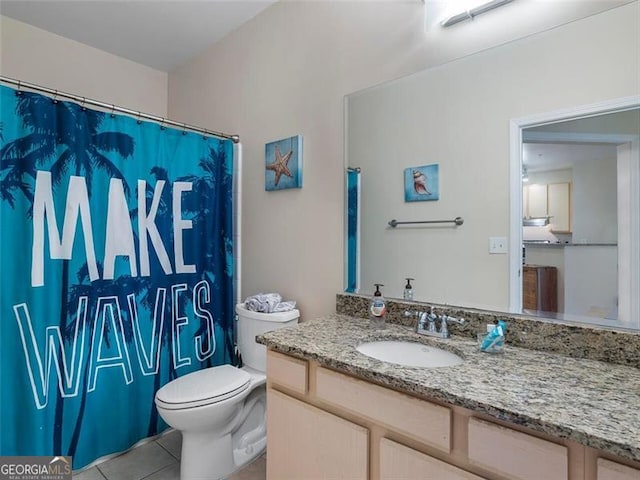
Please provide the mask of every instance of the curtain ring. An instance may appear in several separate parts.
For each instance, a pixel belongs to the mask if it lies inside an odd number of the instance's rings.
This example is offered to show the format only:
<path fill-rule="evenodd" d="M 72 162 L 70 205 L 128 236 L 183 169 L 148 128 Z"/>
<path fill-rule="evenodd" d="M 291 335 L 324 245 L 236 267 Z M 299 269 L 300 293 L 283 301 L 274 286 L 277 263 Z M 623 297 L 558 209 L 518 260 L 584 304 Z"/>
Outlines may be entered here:
<path fill-rule="evenodd" d="M 160 125 L 160 128 L 161 130 L 165 130 L 166 127 L 164 126 L 165 118 L 162 118 Z"/>
<path fill-rule="evenodd" d="M 141 112 L 138 112 L 137 117 L 137 123 L 139 126 L 142 122 L 141 121 Z"/>
<path fill-rule="evenodd" d="M 82 98 L 81 107 L 82 111 L 86 111 L 86 105 L 85 107 L 86 98 L 84 97 Z"/>
<path fill-rule="evenodd" d="M 58 98 L 57 100 L 58 94 L 58 90 L 55 90 L 54 97 L 52 101 L 53 104 L 58 104 Z"/>
<path fill-rule="evenodd" d="M 16 94 L 17 96 L 21 96 L 22 95 L 21 86 L 21 82 L 19 79 L 18 82 Z"/>
<path fill-rule="evenodd" d="M 182 134 L 185 135 L 187 135 L 187 129 L 186 131 L 187 127 L 186 124 L 187 123 L 183 124 L 183 130 Z"/>
<path fill-rule="evenodd" d="M 111 118 L 115 118 L 115 104 L 112 104 L 111 108 L 111 112 L 110 116 Z"/>

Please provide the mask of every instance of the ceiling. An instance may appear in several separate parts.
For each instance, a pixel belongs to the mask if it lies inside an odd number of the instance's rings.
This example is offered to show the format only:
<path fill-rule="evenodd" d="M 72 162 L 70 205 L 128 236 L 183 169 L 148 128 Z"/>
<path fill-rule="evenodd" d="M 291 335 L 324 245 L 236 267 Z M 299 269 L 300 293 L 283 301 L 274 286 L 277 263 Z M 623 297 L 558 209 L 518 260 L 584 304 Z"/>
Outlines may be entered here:
<path fill-rule="evenodd" d="M 555 170 L 566 168 L 571 168 L 578 163 L 599 160 L 610 160 L 615 162 L 617 158 L 617 145 L 629 141 L 630 136 L 637 136 L 640 131 L 640 108 L 632 109 L 557 122 L 536 127 L 530 127 L 524 130 L 523 157 L 523 164 L 528 168 L 529 172 Z"/>
<path fill-rule="evenodd" d="M 252 18 L 277 0 L 126 0 L 46 0 L 0 0 L 0 14 L 147 66 L 162 71 L 168 72 L 202 52 L 208 47 Z"/>
<path fill-rule="evenodd" d="M 615 166 L 617 155 L 617 149 L 616 145 L 610 144 L 606 145 L 600 144 L 568 144 L 546 143 L 523 143 L 523 164 L 528 168 L 529 172 L 536 172 L 571 168 L 578 163 L 605 160 L 612 161 Z"/>

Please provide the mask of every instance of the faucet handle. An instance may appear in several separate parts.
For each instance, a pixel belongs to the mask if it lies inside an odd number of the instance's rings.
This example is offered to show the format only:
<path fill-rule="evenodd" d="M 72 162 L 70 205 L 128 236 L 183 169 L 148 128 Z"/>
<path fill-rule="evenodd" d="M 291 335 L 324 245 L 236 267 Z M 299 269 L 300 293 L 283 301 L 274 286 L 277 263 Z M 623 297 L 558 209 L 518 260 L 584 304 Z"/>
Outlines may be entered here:
<path fill-rule="evenodd" d="M 454 317 L 449 316 L 445 314 L 444 314 L 440 316 L 441 321 L 443 326 L 447 324 L 448 323 L 454 323 L 459 324 L 461 325 L 465 323 L 465 319 L 463 318 L 458 319 Z"/>
<path fill-rule="evenodd" d="M 450 322 L 458 324 L 464 324 L 465 320 L 462 318 L 458 319 L 444 314 L 440 317 L 441 319 L 440 333 L 443 337 L 447 338 L 449 337 L 448 324 Z"/>
<path fill-rule="evenodd" d="M 440 333 L 444 339 L 449 337 L 449 335 L 447 321 L 448 315 L 444 314 L 440 316 L 441 321 L 440 328 Z"/>

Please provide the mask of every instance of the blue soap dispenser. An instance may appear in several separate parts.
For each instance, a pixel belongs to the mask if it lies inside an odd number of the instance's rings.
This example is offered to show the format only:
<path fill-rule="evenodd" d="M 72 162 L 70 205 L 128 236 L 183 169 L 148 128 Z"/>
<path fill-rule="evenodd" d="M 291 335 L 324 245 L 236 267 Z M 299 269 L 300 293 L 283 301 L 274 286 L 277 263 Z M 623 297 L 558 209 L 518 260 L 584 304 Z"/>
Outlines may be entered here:
<path fill-rule="evenodd" d="M 386 328 L 386 303 L 381 291 L 380 288 L 384 284 L 374 284 L 376 288 L 370 303 L 369 313 L 370 327 L 374 329 L 382 329 Z"/>

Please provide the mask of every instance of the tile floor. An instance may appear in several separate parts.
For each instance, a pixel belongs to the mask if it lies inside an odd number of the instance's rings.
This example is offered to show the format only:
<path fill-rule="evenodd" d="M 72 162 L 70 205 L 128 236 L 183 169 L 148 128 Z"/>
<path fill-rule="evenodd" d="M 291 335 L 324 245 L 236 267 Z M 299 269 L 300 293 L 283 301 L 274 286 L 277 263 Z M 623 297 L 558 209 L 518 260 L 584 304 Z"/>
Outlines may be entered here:
<path fill-rule="evenodd" d="M 73 480 L 179 480 L 181 441 L 181 434 L 177 431 L 172 431 L 164 435 L 137 447 L 124 454 L 99 464 L 77 474 L 73 475 Z M 266 480 L 266 455 L 263 455 L 240 471 L 231 476 L 228 480 Z"/>

